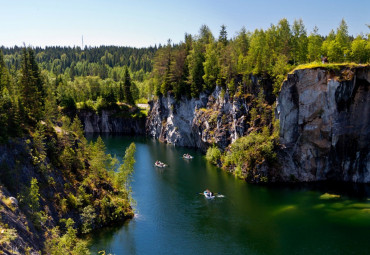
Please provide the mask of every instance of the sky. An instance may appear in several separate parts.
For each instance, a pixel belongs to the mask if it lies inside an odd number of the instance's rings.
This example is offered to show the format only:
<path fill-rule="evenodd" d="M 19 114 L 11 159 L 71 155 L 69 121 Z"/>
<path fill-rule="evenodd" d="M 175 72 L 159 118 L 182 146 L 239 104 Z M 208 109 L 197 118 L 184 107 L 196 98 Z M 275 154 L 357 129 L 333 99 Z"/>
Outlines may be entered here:
<path fill-rule="evenodd" d="M 211 30 L 214 36 L 218 37 L 220 27 L 223 23 L 227 28 L 229 38 L 234 37 L 243 26 L 250 31 L 261 28 L 266 29 L 272 24 L 277 24 L 280 19 L 287 18 L 291 25 L 295 19 L 302 19 L 309 35 L 315 25 L 319 28 L 319 33 L 326 36 L 332 29 L 336 29 L 343 17 L 347 23 L 350 35 L 367 34 L 370 30 L 365 24 L 370 24 L 370 0 L 303 0 L 299 1 L 291 0 L 259 0 L 255 1 L 245 0 L 184 0 L 180 1 L 170 0 L 27 0 L 0 0 L 0 45 L 8 46 L 21 45 L 42 46 L 82 46 L 82 35 L 85 44 L 92 46 L 109 45 L 143 47 L 165 44 L 169 38 L 175 43 L 182 41 L 185 33 L 196 35 L 203 24 L 207 25 Z"/>

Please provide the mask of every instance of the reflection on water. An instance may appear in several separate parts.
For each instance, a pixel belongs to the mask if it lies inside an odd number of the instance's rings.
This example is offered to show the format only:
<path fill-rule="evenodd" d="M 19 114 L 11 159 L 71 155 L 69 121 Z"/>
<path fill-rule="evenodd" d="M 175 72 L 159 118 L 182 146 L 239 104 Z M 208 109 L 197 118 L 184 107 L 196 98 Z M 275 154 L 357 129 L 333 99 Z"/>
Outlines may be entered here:
<path fill-rule="evenodd" d="M 304 185 L 273 185 L 265 186 L 251 185 L 235 178 L 208 163 L 198 151 L 161 144 L 154 140 L 141 137 L 103 136 L 109 153 L 116 154 L 118 158 L 122 157 L 127 146 L 134 140 L 137 150 L 133 187 L 133 197 L 137 201 L 136 212 L 138 216 L 122 225 L 104 229 L 93 236 L 92 252 L 96 253 L 101 250 L 114 254 L 349 254 L 365 254 L 369 251 L 370 227 L 370 206 L 369 185 L 351 185 L 323 183 Z M 204 198 L 202 192 L 207 188 L 224 196 L 209 200 Z M 156 160 L 168 163 L 169 167 L 160 169 L 153 167 Z M 186 160 L 181 157 L 185 152 L 194 156 L 193 160 Z"/>

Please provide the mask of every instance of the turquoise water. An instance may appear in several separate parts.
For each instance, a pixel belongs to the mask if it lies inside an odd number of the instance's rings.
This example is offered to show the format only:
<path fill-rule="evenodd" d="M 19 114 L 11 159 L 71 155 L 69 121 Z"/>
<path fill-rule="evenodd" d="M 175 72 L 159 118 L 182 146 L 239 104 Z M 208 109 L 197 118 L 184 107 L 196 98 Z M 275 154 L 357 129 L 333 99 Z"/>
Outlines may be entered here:
<path fill-rule="evenodd" d="M 361 192 L 350 187 L 327 187 L 326 183 L 312 187 L 286 187 L 252 185 L 239 180 L 206 162 L 203 155 L 199 151 L 162 144 L 152 139 L 140 137 L 108 136 L 103 138 L 109 153 L 122 157 L 127 146 L 132 142 L 136 143 L 136 160 L 134 178 L 132 185 L 136 212 L 135 218 L 123 224 L 101 230 L 93 236 L 91 250 L 93 255 L 102 250 L 114 254 L 267 254 L 370 254 L 370 199 L 363 191 L 370 188 L 369 186 L 356 186 Z M 226 197 L 208 200 L 199 194 L 207 188 Z M 159 169 L 152 166 L 157 159 L 168 164 L 169 168 Z M 186 152 L 194 156 L 193 160 L 186 160 L 181 157 Z"/>

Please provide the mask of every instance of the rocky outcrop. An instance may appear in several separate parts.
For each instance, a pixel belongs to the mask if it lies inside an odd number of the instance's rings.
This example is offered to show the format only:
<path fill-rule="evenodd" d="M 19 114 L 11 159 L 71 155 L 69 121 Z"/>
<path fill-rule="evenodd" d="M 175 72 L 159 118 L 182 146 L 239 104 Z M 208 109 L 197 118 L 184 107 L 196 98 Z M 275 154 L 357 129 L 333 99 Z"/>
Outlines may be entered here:
<path fill-rule="evenodd" d="M 151 103 L 151 109 L 146 124 L 147 134 L 158 139 L 163 142 L 181 146 L 193 147 L 198 148 L 205 152 L 210 145 L 215 144 L 220 148 L 224 149 L 236 139 L 246 134 L 249 127 L 246 115 L 249 109 L 250 97 L 234 97 L 233 101 L 228 94 L 221 91 L 220 87 L 216 87 L 215 91 L 210 95 L 202 93 L 198 99 L 184 99 L 177 102 L 172 96 L 162 97 Z"/>
<path fill-rule="evenodd" d="M 232 96 L 227 92 L 218 87 L 211 94 L 201 93 L 199 98 L 188 99 L 184 98 L 177 102 L 170 94 L 166 97 L 160 97 L 156 100 L 150 103 L 150 111 L 146 123 L 146 133 L 150 136 L 154 137 L 164 142 L 181 146 L 200 148 L 204 153 L 210 145 L 214 144 L 223 150 L 238 138 L 247 135 L 250 128 L 250 116 L 249 112 L 253 104 L 253 99 L 257 97 L 262 88 L 264 99 L 268 102 L 275 103 L 275 97 L 272 93 L 272 80 L 268 77 L 259 77 L 250 75 L 248 85 L 245 83 L 241 89 L 244 93 L 239 92 Z M 234 80 L 236 84 L 243 84 L 242 77 L 238 77 Z M 256 123 L 257 126 L 263 123 Z"/>
<path fill-rule="evenodd" d="M 101 113 L 97 113 L 91 110 L 80 110 L 77 114 L 81 121 L 84 128 L 85 133 L 110 133 L 136 135 L 145 135 L 145 118 L 135 118 L 127 116 L 122 115 L 118 110 L 102 110 Z"/>
<path fill-rule="evenodd" d="M 303 181 L 334 180 L 370 183 L 370 68 L 369 66 L 355 68 L 341 67 L 340 72 L 321 68 L 297 70 L 288 75 L 287 79 L 283 84 L 277 103 L 277 115 L 280 121 L 280 133 L 282 148 L 279 154 L 282 166 L 280 175 L 283 181 L 297 180 Z"/>
<path fill-rule="evenodd" d="M 280 147 L 277 151 L 280 167 L 274 166 L 274 170 L 265 163 L 256 168 L 265 176 L 270 176 L 269 181 L 297 181 L 306 182 L 311 181 L 332 180 L 370 183 L 370 95 L 369 91 L 370 75 L 370 66 L 347 67 L 343 66 L 333 69 L 321 67 L 317 68 L 297 70 L 290 74 L 284 82 L 276 104 L 275 117 L 280 120 Z M 251 76 L 252 86 L 248 93 L 236 93 L 232 98 L 227 92 L 223 92 L 218 87 L 211 95 L 201 94 L 199 99 L 184 99 L 177 102 L 172 96 L 162 97 L 151 103 L 151 109 L 146 124 L 146 133 L 164 142 L 182 146 L 187 146 L 199 148 L 204 152 L 212 143 L 224 150 L 239 137 L 247 135 L 252 130 L 270 123 L 263 123 L 263 118 L 258 114 L 257 119 L 251 120 L 251 110 L 255 107 L 257 95 L 262 87 L 264 92 L 264 99 L 268 104 L 264 106 L 264 114 L 269 115 L 272 111 L 271 103 L 274 98 L 270 92 L 272 88 L 271 81 Z"/>

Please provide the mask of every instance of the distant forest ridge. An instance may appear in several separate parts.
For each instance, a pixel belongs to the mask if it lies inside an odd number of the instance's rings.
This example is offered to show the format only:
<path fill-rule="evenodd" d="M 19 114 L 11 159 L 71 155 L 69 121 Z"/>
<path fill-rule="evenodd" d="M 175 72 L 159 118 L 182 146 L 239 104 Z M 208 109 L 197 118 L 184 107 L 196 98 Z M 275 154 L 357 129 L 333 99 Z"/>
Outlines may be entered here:
<path fill-rule="evenodd" d="M 309 35 L 302 20 L 296 20 L 291 24 L 285 19 L 281 19 L 276 25 L 272 24 L 268 29 L 257 29 L 252 32 L 242 28 L 237 35 L 229 39 L 226 26 L 221 26 L 218 36 L 214 36 L 207 25 L 202 25 L 197 35 L 185 34 L 184 40 L 178 43 L 174 43 L 169 39 L 167 45 L 142 48 L 111 46 L 85 47 L 82 51 L 81 47 L 33 47 L 36 62 L 40 65 L 41 70 L 47 70 L 50 81 L 55 80 L 55 84 L 65 84 L 64 90 L 68 87 L 68 94 L 77 102 L 89 99 L 93 100 L 111 90 L 117 99 L 119 92 L 119 83 L 124 80 L 124 66 L 128 67 L 131 76 L 134 81 L 134 99 L 145 98 L 150 98 L 154 95 L 165 95 L 169 92 L 173 93 L 178 100 L 181 96 L 196 97 L 203 91 L 212 91 L 217 85 L 231 94 L 239 92 L 242 84 L 244 89 L 250 82 L 249 77 L 251 73 L 266 77 L 273 81 L 275 95 L 280 90 L 280 86 L 287 73 L 299 65 L 315 62 L 320 63 L 323 58 L 330 63 L 341 63 L 345 62 L 364 63 L 370 63 L 370 34 L 361 34 L 355 37 L 349 35 L 347 23 L 343 19 L 338 27 L 325 36 L 320 35 L 316 26 Z M 1 47 L 5 64 L 13 76 L 21 67 L 21 55 L 22 47 L 15 46 L 11 48 Z M 98 77 L 99 91 L 90 95 L 82 95 L 80 85 L 85 84 L 94 87 L 89 80 L 84 79 L 90 76 Z"/>

